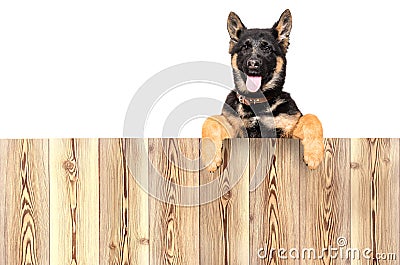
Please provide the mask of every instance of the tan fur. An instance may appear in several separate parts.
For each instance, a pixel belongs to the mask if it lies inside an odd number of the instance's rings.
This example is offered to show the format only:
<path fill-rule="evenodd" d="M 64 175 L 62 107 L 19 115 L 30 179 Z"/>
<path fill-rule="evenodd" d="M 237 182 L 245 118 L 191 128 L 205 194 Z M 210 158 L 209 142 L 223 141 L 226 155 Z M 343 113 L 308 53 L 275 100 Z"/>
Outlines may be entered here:
<path fill-rule="evenodd" d="M 265 84 L 264 84 L 262 88 L 264 91 L 270 89 L 274 88 L 276 83 L 276 81 L 278 81 L 280 77 L 280 72 L 282 71 L 283 63 L 283 58 L 281 57 L 277 57 L 277 61 L 273 76 L 271 80 Z"/>
<path fill-rule="evenodd" d="M 274 73 L 279 74 L 281 72 L 283 65 L 283 58 L 281 57 L 277 57 L 277 64 L 275 68 Z"/>
<path fill-rule="evenodd" d="M 293 137 L 300 139 L 304 147 L 304 160 L 310 169 L 316 169 L 323 159 L 324 155 L 323 132 L 322 125 L 318 118 L 314 115 L 308 114 L 301 117 L 293 132 Z"/>
<path fill-rule="evenodd" d="M 278 31 L 279 40 L 282 45 L 283 48 L 285 53 L 286 53 L 289 45 L 289 36 L 287 35 L 283 35 L 283 33 L 285 30 L 289 32 L 290 32 L 291 28 L 291 15 L 289 10 L 285 10 L 283 14 L 282 14 L 278 23 L 275 29 Z M 285 18 L 289 20 L 290 20 L 285 26 Z M 284 28 L 287 27 L 289 28 Z"/>
<path fill-rule="evenodd" d="M 228 32 L 232 41 L 238 41 L 238 32 L 244 29 L 245 27 L 238 16 L 238 15 L 233 12 L 230 12 L 229 17 L 228 15 L 227 26 Z"/>
<path fill-rule="evenodd" d="M 244 110 L 242 105 L 240 104 L 237 108 L 237 112 L 240 117 L 243 117 L 245 115 Z"/>
<path fill-rule="evenodd" d="M 274 116 L 274 120 L 276 128 L 282 129 L 284 133 L 284 136 L 285 138 L 290 137 L 292 136 L 293 130 L 298 122 L 300 117 L 300 113 L 299 113 L 295 115 L 281 114 L 275 117 Z"/>
<path fill-rule="evenodd" d="M 227 126 L 226 124 L 225 126 L 231 129 L 228 131 L 230 136 L 229 138 L 240 137 L 238 138 L 245 137 L 246 137 L 241 129 L 245 127 L 245 121 L 238 117 L 233 115 L 227 114 L 223 115 L 225 118 L 224 122 L 227 122 Z"/>
<path fill-rule="evenodd" d="M 208 170 L 213 172 L 221 165 L 222 161 L 222 156 L 221 152 L 222 148 L 222 143 L 224 139 L 234 137 L 234 130 L 233 128 L 226 119 L 226 117 L 222 115 L 216 115 L 211 117 L 207 118 L 203 125 L 202 130 L 202 142 L 201 149 L 202 159 L 207 165 Z"/>
<path fill-rule="evenodd" d="M 236 53 L 232 55 L 231 62 L 232 68 L 238 70 L 237 59 L 238 55 Z"/>
<path fill-rule="evenodd" d="M 230 40 L 229 45 L 229 53 L 231 53 L 233 49 L 233 47 L 234 47 L 236 43 L 234 41 Z"/>
<path fill-rule="evenodd" d="M 283 137 L 292 137 L 300 139 L 304 147 L 304 160 L 310 169 L 315 169 L 323 159 L 324 153 L 323 136 L 322 125 L 316 116 L 310 114 L 300 117 L 300 113 L 296 115 L 281 114 L 276 117 L 264 117 L 262 122 L 266 124 L 271 124 L 273 118 L 276 128 L 282 129 L 284 133 Z M 236 137 L 245 137 L 246 126 L 250 126 L 257 122 L 259 118 L 255 117 L 248 119 L 241 119 L 229 114 L 213 116 L 207 119 L 203 125 L 202 132 L 202 159 L 207 165 L 209 171 L 214 172 L 222 164 L 222 144 L 224 139 Z M 278 32 L 278 40 L 286 53 L 289 43 L 289 35 L 292 25 L 292 18 L 289 10 L 286 10 L 281 16 L 275 28 Z M 238 40 L 238 33 L 245 28 L 239 17 L 232 11 L 229 15 L 227 24 L 230 37 L 229 52 L 231 53 L 234 46 Z M 283 68 L 284 59 L 278 56 L 272 79 L 262 87 L 263 91 L 274 88 L 281 77 L 280 74 Z M 231 62 L 235 78 L 239 73 L 237 62 L 237 54 L 233 54 L 231 58 Z M 244 81 L 242 80 L 236 82 L 236 89 L 246 89 Z M 278 101 L 270 107 L 272 111 L 285 101 Z M 240 117 L 243 116 L 243 110 L 240 104 L 237 110 Z"/>
<path fill-rule="evenodd" d="M 285 49 L 283 49 L 286 54 L 289 44 L 289 39 L 285 38 L 287 39 L 283 39 L 281 42 L 281 43 L 284 48 Z"/>
<path fill-rule="evenodd" d="M 270 107 L 270 110 L 268 111 L 272 112 L 280 105 L 286 102 L 286 100 L 282 99 L 277 100 L 274 104 L 273 103 Z"/>
<path fill-rule="evenodd" d="M 300 117 L 300 114 L 295 115 L 281 114 L 274 118 L 275 126 L 283 130 L 285 134 L 284 137 L 300 139 L 304 148 L 304 160 L 310 169 L 316 169 L 323 159 L 324 155 L 323 134 L 322 124 L 315 115 L 309 114 Z M 236 117 L 226 117 L 222 115 L 217 115 L 208 118 L 203 125 L 202 132 L 202 160 L 206 162 L 208 171 L 214 172 L 222 164 L 222 155 L 221 153 L 223 140 L 228 138 L 239 137 L 243 137 L 240 133 L 240 128 L 246 125 L 242 121 Z"/>

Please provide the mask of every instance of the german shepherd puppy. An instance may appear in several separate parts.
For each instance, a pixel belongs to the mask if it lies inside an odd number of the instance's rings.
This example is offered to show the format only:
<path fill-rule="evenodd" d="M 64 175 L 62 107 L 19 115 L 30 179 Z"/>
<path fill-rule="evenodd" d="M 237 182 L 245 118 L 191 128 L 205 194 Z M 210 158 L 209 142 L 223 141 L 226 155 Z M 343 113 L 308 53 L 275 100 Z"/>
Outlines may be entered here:
<path fill-rule="evenodd" d="M 221 151 L 223 139 L 227 138 L 240 137 L 258 138 L 263 137 L 289 137 L 301 139 L 304 149 L 304 160 L 310 169 L 315 169 L 323 159 L 323 132 L 321 123 L 316 116 L 309 114 L 303 116 L 289 93 L 282 91 L 284 86 L 286 71 L 286 55 L 289 44 L 289 36 L 292 26 L 292 17 L 290 11 L 286 9 L 272 28 L 262 29 L 247 29 L 237 15 L 231 11 L 228 18 L 227 27 L 230 38 L 229 52 L 231 56 L 231 61 L 235 86 L 227 97 L 221 115 L 209 117 L 202 126 L 202 137 L 212 140 L 203 140 L 202 149 L 203 160 L 208 164 L 207 169 L 211 172 L 215 171 L 222 163 Z"/>

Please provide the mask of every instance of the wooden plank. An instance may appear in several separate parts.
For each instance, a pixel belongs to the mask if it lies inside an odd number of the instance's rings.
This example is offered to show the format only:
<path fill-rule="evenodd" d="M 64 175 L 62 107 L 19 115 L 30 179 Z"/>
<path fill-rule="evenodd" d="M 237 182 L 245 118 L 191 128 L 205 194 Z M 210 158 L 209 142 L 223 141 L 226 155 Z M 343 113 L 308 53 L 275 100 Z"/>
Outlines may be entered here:
<path fill-rule="evenodd" d="M 147 151 L 144 146 L 148 144 L 146 139 L 100 139 L 100 146 L 99 150 L 100 162 L 100 242 L 100 264 L 149 264 L 149 244 L 148 197 L 146 193 L 136 182 L 133 176 L 144 175 L 147 181 L 148 164 Z"/>
<path fill-rule="evenodd" d="M 299 239 L 300 235 L 299 226 L 300 218 L 299 209 L 300 205 L 299 182 L 299 141 L 292 139 L 250 139 L 250 177 L 266 178 L 254 192 L 250 192 L 250 264 L 299 264 L 299 260 L 290 258 L 288 253 L 291 248 L 299 248 Z M 279 249 L 285 249 L 286 253 L 277 254 Z"/>
<path fill-rule="evenodd" d="M 48 140 L 10 140 L 2 146 L 8 149 L 2 152 L 6 161 L 2 163 L 5 180 L 5 200 L 6 204 L 4 229 L 5 253 L 4 264 L 48 264 L 49 258 L 49 194 L 48 155 Z"/>
<path fill-rule="evenodd" d="M 200 210 L 200 249 L 200 264 L 207 264 L 223 265 L 232 264 L 249 264 L 249 189 L 249 168 L 248 164 L 249 154 L 249 143 L 248 139 L 230 139 L 225 141 L 223 150 L 224 156 L 224 160 L 222 168 L 218 172 L 211 174 L 203 168 L 200 173 L 200 179 L 201 185 L 205 185 L 215 179 L 217 179 L 218 186 L 214 189 L 207 189 L 202 186 L 200 190 L 200 199 L 205 196 L 213 196 L 209 193 L 217 193 L 218 197 L 217 199 L 206 204 L 201 205 Z M 235 186 L 234 179 L 240 178 Z"/>
<path fill-rule="evenodd" d="M 6 181 L 6 174 L 7 160 L 8 140 L 4 140 L 0 139 L 0 238 L 6 239 L 5 238 L 5 218 L 6 208 L 5 201 Z M 6 264 L 5 261 L 5 249 L 6 243 L 5 245 L 5 240 L 0 240 L 0 264 Z"/>
<path fill-rule="evenodd" d="M 338 258 L 332 258 L 325 249 L 338 247 L 337 241 L 342 239 L 350 242 L 350 141 L 347 139 L 327 139 L 324 141 L 325 149 L 325 157 L 323 163 L 315 170 L 309 170 L 303 162 L 300 163 L 300 192 L 301 196 L 300 213 L 301 217 L 300 230 L 301 235 L 300 240 L 301 249 L 306 248 L 311 248 L 315 249 L 316 261 L 308 259 L 308 253 L 311 253 L 311 258 L 314 258 L 314 253 L 308 251 L 305 259 L 301 259 L 301 264 L 335 264 L 349 264 L 349 260 Z M 303 153 L 301 146 L 301 156 Z"/>
<path fill-rule="evenodd" d="M 400 213 L 399 196 L 400 192 L 399 157 L 399 139 L 382 139 L 384 148 L 383 147 L 382 153 L 377 152 L 377 159 L 374 178 L 376 181 L 376 220 L 376 242 L 377 258 L 386 258 L 380 254 L 394 253 L 397 255 L 397 259 L 388 261 L 384 260 L 379 262 L 389 264 L 398 265 L 400 256 L 400 244 L 399 240 L 400 230 L 399 223 Z"/>
<path fill-rule="evenodd" d="M 50 176 L 50 264 L 99 264 L 99 181 L 98 158 L 98 139 L 51 139 L 49 144 Z"/>
<path fill-rule="evenodd" d="M 126 155 L 129 177 L 129 188 L 128 192 L 129 204 L 129 209 L 131 209 L 129 213 L 130 220 L 132 220 L 129 224 L 129 228 L 131 232 L 131 237 L 136 243 L 132 244 L 131 254 L 132 260 L 131 264 L 144 264 L 142 265 L 150 264 L 149 255 L 149 201 L 147 192 L 144 188 L 148 186 L 148 139 L 126 139 Z M 140 177 L 142 182 L 142 184 L 132 180 Z"/>
<path fill-rule="evenodd" d="M 250 139 L 250 152 L 249 156 L 250 178 L 251 180 L 257 178 L 257 183 L 261 181 L 263 182 L 255 190 L 250 192 L 250 207 L 249 211 L 250 229 L 250 264 L 265 264 L 271 259 L 265 258 L 266 259 L 261 258 L 266 252 L 269 257 L 269 249 L 265 250 L 265 245 L 268 244 L 270 229 L 269 218 L 264 218 L 264 216 L 269 210 L 269 199 L 267 193 L 269 189 L 269 178 L 272 161 L 275 159 L 275 145 L 276 141 L 273 139 Z M 259 248 L 264 248 L 264 251 L 259 253 Z"/>
<path fill-rule="evenodd" d="M 369 140 L 365 139 L 352 139 L 351 142 L 351 243 L 352 247 L 361 249 L 368 248 L 372 246 L 370 238 L 371 228 L 371 176 L 370 162 L 366 162 L 371 160 L 371 153 Z M 352 260 L 351 265 L 361 265 L 367 262 L 360 259 L 358 260 Z"/>
<path fill-rule="evenodd" d="M 167 179 L 182 185 L 198 185 L 199 172 L 185 169 L 198 162 L 182 161 L 177 156 L 178 150 L 195 158 L 199 152 L 199 140 L 153 139 L 148 147 L 153 167 L 147 164 L 146 145 L 139 145 L 140 139 L 103 139 L 98 145 L 98 139 L 52 139 L 48 145 L 48 140 L 0 140 L 0 238 L 0 264 L 218 264 L 350 264 L 348 260 L 333 260 L 325 255 L 321 260 L 303 260 L 257 259 L 257 250 L 267 244 L 268 248 L 312 247 L 319 251 L 328 246 L 336 247 L 338 238 L 343 236 L 349 241 L 347 246 L 360 249 L 371 248 L 374 254 L 383 253 L 400 253 L 400 192 L 399 139 L 351 139 L 351 161 L 350 159 L 350 139 L 327 139 L 324 165 L 314 171 L 308 170 L 298 156 L 298 140 L 278 139 L 275 159 L 269 160 L 260 148 L 260 141 L 271 143 L 272 139 L 250 139 L 250 154 L 246 153 L 246 139 L 233 139 L 225 143 L 225 167 L 218 185 L 219 198 L 200 207 L 187 207 L 173 205 L 183 200 L 183 193 L 173 185 L 165 187 L 161 194 L 166 203 L 149 197 L 131 177 L 149 175 L 152 182 L 157 170 Z M 267 178 L 256 191 L 249 193 L 249 180 L 253 173 Z M 238 184 L 229 192 L 233 178 L 239 174 L 241 161 L 247 159 L 250 163 Z M 201 183 L 205 184 L 220 175 L 201 171 Z M 367 261 L 362 259 L 351 264 L 378 264 L 377 260 Z M 380 261 L 380 264 L 398 264 L 394 261 Z M 203 189 L 194 198 L 206 196 Z M 159 183 L 151 182 L 150 187 L 159 187 Z M 127 166 L 128 161 L 138 166 Z M 232 151 L 233 157 L 226 155 Z"/>
<path fill-rule="evenodd" d="M 153 195 L 149 200 L 150 202 L 150 264 L 199 264 L 199 207 L 195 206 L 188 207 L 175 205 L 181 203 L 184 195 L 181 188 L 172 184 L 188 186 L 198 186 L 198 160 L 191 161 L 183 159 L 182 155 L 190 159 L 197 159 L 199 152 L 199 139 L 149 139 L 149 156 L 151 163 L 149 163 L 149 179 L 150 191 Z M 163 179 L 172 182 L 165 185 L 161 183 Z M 160 194 L 159 199 L 153 197 L 155 194 Z M 194 200 L 199 194 L 192 194 Z M 160 176 L 159 180 L 156 176 Z"/>
<path fill-rule="evenodd" d="M 400 233 L 399 220 L 400 213 L 399 208 L 400 185 L 399 178 L 399 139 L 352 139 L 351 143 L 352 171 L 352 183 L 351 187 L 352 197 L 351 201 L 352 213 L 351 223 L 352 231 L 352 246 L 361 249 L 370 248 L 372 251 L 371 255 L 374 259 L 368 260 L 362 259 L 353 261 L 352 264 L 377 264 L 381 262 L 385 262 L 385 264 L 398 264 L 398 261 L 392 260 L 380 261 L 378 260 L 380 253 L 396 253 L 398 258 L 400 251 L 399 237 Z"/>

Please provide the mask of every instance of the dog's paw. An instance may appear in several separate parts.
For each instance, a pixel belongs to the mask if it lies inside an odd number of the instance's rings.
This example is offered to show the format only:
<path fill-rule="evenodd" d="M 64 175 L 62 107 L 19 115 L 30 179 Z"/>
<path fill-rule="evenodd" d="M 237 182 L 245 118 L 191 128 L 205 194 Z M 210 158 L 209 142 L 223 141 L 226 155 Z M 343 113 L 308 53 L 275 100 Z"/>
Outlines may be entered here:
<path fill-rule="evenodd" d="M 318 141 L 308 146 L 306 143 L 304 146 L 304 161 L 310 170 L 311 169 L 315 169 L 319 166 L 322 161 L 324 157 L 324 148 L 323 143 L 322 141 Z"/>
<path fill-rule="evenodd" d="M 221 166 L 222 162 L 222 158 L 216 156 L 214 160 L 212 161 L 211 162 L 206 168 L 206 170 L 210 172 L 211 173 L 213 173 Z"/>
<path fill-rule="evenodd" d="M 201 150 L 201 154 L 202 160 L 206 170 L 212 173 L 214 172 L 221 166 L 222 162 L 222 141 L 215 141 L 215 142 L 210 139 L 206 138 L 203 138 L 202 141 Z"/>

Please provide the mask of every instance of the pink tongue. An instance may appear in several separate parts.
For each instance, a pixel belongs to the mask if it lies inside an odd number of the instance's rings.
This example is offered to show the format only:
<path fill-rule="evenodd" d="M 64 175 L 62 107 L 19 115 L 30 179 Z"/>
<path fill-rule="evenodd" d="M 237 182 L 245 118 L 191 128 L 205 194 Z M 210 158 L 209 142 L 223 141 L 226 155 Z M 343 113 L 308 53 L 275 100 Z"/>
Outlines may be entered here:
<path fill-rule="evenodd" d="M 260 76 L 247 76 L 246 85 L 247 89 L 251 92 L 255 92 L 259 89 L 261 85 L 261 81 L 262 77 Z"/>

